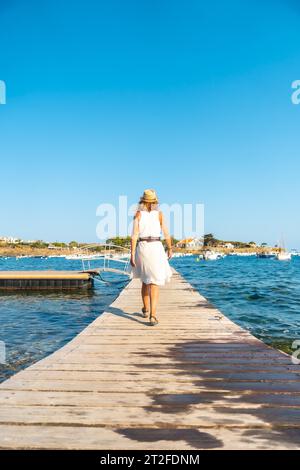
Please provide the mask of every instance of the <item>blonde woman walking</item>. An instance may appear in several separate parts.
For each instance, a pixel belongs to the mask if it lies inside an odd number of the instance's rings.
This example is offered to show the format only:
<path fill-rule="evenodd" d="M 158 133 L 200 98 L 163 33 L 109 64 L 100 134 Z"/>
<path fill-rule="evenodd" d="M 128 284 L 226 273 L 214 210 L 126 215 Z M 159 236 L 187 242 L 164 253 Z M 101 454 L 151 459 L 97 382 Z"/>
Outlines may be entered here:
<path fill-rule="evenodd" d="M 144 193 L 140 200 L 139 208 L 134 218 L 133 231 L 131 241 L 131 262 L 133 277 L 138 278 L 142 281 L 142 297 L 143 305 L 142 312 L 145 319 L 150 315 L 150 325 L 154 325 L 158 324 L 157 313 L 157 308 L 159 293 L 159 286 L 163 285 L 170 280 L 172 273 L 168 260 L 172 257 L 172 249 L 170 235 L 165 223 L 163 214 L 158 209 L 158 199 L 154 190 L 148 189 Z M 168 252 L 168 256 L 165 252 L 161 239 L 161 233 L 162 231 L 167 244 Z"/>

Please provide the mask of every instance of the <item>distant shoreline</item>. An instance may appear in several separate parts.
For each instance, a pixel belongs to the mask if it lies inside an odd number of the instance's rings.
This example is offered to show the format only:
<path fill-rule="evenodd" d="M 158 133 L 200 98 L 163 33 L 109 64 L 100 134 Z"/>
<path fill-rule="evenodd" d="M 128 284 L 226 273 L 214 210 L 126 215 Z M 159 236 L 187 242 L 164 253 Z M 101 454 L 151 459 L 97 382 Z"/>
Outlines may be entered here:
<path fill-rule="evenodd" d="M 55 256 L 68 255 L 72 254 L 72 251 L 68 249 L 56 249 L 42 248 L 38 248 L 19 246 L 12 247 L 7 245 L 7 247 L 3 246 L 4 247 L 0 247 L 0 257 L 6 257 L 29 256 Z"/>
<path fill-rule="evenodd" d="M 0 246 L 0 257 L 7 257 L 30 256 L 40 256 L 44 257 L 53 256 L 62 256 L 74 254 L 83 250 L 84 246 L 75 249 L 63 248 L 53 248 L 51 249 L 47 248 L 27 247 L 23 245 L 17 245 L 13 246 Z M 229 249 L 221 247 L 213 246 L 208 246 L 195 250 L 182 248 L 178 248 L 174 247 L 174 252 L 181 253 L 191 253 L 198 255 L 202 253 L 207 250 L 215 251 L 226 254 L 232 254 L 247 253 L 251 254 L 258 253 L 278 252 L 280 249 L 277 247 L 263 247 L 239 248 Z"/>

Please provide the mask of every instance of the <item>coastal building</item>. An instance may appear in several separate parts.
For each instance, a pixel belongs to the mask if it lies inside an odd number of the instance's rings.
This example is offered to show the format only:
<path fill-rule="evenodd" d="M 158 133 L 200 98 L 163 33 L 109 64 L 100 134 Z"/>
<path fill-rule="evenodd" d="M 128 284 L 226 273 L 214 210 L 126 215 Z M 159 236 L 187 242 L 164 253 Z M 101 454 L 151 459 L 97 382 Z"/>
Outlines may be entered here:
<path fill-rule="evenodd" d="M 189 249 L 191 250 L 195 250 L 199 249 L 203 247 L 203 240 L 198 238 L 187 238 L 189 239 L 184 239 L 180 241 L 176 244 L 176 247 L 181 248 Z"/>
<path fill-rule="evenodd" d="M 67 246 L 54 245 L 50 243 L 47 248 L 51 250 L 58 250 L 69 249 L 69 247 Z"/>
<path fill-rule="evenodd" d="M 225 244 L 224 242 L 224 248 L 230 249 L 234 249 L 235 245 L 230 242 L 226 242 Z"/>

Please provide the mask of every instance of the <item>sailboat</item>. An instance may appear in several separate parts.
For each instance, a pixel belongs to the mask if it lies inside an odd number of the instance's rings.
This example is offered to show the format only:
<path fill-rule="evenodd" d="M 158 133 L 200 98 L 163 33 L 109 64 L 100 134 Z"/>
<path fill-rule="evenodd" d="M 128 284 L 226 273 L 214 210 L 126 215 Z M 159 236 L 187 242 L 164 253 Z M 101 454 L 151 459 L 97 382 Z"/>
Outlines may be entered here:
<path fill-rule="evenodd" d="M 292 256 L 292 254 L 285 249 L 285 247 L 284 242 L 282 237 L 282 240 L 280 244 L 279 245 L 279 251 L 276 255 L 277 260 L 282 261 L 287 261 L 291 260 Z"/>
<path fill-rule="evenodd" d="M 282 251 L 278 253 L 277 252 L 276 258 L 281 261 L 286 261 L 291 260 L 292 255 L 290 255 L 292 254 L 286 251 Z"/>

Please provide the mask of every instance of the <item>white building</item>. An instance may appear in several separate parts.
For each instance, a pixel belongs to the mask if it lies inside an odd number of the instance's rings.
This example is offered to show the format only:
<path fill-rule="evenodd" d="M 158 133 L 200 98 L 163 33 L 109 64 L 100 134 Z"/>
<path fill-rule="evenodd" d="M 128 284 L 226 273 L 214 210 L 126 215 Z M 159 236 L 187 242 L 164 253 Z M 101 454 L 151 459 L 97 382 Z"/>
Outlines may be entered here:
<path fill-rule="evenodd" d="M 228 242 L 227 241 L 224 245 L 225 248 L 229 249 L 233 249 L 234 247 L 234 245 L 232 243 Z"/>

